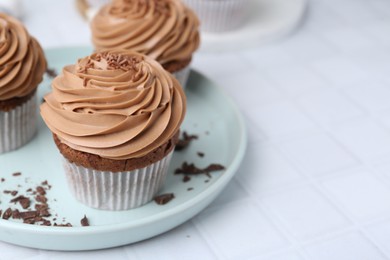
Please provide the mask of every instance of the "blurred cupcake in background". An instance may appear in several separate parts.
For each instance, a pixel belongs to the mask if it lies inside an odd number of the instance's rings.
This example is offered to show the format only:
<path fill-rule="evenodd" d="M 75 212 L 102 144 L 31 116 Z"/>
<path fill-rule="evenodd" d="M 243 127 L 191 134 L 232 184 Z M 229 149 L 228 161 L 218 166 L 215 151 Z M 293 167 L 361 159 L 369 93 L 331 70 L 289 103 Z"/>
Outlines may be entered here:
<path fill-rule="evenodd" d="M 184 118 L 186 110 L 186 99 L 183 90 L 176 79 L 156 61 L 147 56 L 130 51 L 119 50 L 98 52 L 78 60 L 76 64 L 64 67 L 63 72 L 53 80 L 52 87 L 53 91 L 45 97 L 45 101 L 41 106 L 41 114 L 45 122 L 53 134 L 55 142 L 64 159 L 64 167 L 70 190 L 77 200 L 90 207 L 108 210 L 125 210 L 141 206 L 152 200 L 165 182 L 171 157 L 179 135 L 179 129 Z"/>
<path fill-rule="evenodd" d="M 173 74 L 179 81 L 182 86 L 185 87 L 189 72 L 193 54 L 198 48 L 200 43 L 199 30 L 199 22 L 197 17 L 193 11 L 186 6 L 179 0 L 115 0 L 100 9 L 91 22 L 92 38 L 93 43 L 96 50 L 122 49 L 136 51 L 145 54 L 158 61 L 165 69 Z"/>
<path fill-rule="evenodd" d="M 234 30 L 240 28 L 244 23 L 249 0 L 182 0 L 187 6 L 193 9 L 199 18 L 201 22 L 201 29 L 203 32 L 218 33 L 226 32 Z"/>
<path fill-rule="evenodd" d="M 43 51 L 37 40 L 30 35 L 19 20 L 0 12 L 0 107 L 0 153 L 8 152 L 17 149 L 30 141 L 36 132 L 36 107 L 37 105 L 36 90 L 39 84 L 42 80 L 47 66 Z"/>

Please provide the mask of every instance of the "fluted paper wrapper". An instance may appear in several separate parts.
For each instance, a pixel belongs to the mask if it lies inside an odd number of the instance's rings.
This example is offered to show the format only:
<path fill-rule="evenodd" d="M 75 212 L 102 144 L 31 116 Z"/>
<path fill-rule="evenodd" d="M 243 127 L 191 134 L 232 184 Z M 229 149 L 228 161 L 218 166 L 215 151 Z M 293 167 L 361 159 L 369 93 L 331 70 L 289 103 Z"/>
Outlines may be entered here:
<path fill-rule="evenodd" d="M 182 0 L 186 5 L 195 11 L 201 22 L 201 30 L 205 32 L 224 32 L 233 30 L 239 28 L 243 24 L 245 16 L 245 7 L 249 0 L 226 0 L 222 1 L 212 0 Z"/>
<path fill-rule="evenodd" d="M 187 88 L 186 87 L 187 82 L 190 72 L 190 64 L 184 68 L 176 72 L 174 72 L 172 73 L 174 77 L 178 80 L 183 89 Z"/>
<path fill-rule="evenodd" d="M 159 161 L 144 168 L 131 171 L 121 172 L 98 171 L 80 166 L 70 162 L 64 158 L 63 162 L 69 187 L 72 193 L 78 201 L 90 207 L 105 210 L 126 210 L 138 207 L 150 202 L 162 187 L 166 179 L 170 161 L 173 153 L 173 151 Z"/>
<path fill-rule="evenodd" d="M 21 147 L 32 139 L 36 132 L 36 122 L 37 118 L 36 105 L 36 94 L 34 94 L 29 100 L 9 111 L 0 111 L 0 154 L 15 150 Z"/>

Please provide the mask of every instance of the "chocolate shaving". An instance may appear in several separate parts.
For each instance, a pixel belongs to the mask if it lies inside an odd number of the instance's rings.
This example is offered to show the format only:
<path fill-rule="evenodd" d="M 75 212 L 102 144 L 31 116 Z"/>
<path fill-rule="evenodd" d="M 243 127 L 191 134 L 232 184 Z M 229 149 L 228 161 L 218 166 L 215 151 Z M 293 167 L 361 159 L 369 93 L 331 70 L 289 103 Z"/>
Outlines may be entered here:
<path fill-rule="evenodd" d="M 16 209 L 12 211 L 12 218 L 15 219 L 20 219 L 21 217 L 20 218 L 20 213 L 18 209 Z"/>
<path fill-rule="evenodd" d="M 203 158 L 205 154 L 202 152 L 197 152 L 197 155 L 202 158 Z"/>
<path fill-rule="evenodd" d="M 184 131 L 183 134 L 183 138 L 179 139 L 178 143 L 176 144 L 175 151 L 179 151 L 183 150 L 189 146 L 192 140 L 198 139 L 198 136 L 196 135 L 188 135 L 186 131 Z"/>
<path fill-rule="evenodd" d="M 59 227 L 71 227 L 73 226 L 69 223 L 64 224 L 60 224 L 54 223 L 54 226 Z"/>
<path fill-rule="evenodd" d="M 219 164 L 211 164 L 205 168 L 203 169 L 196 167 L 193 163 L 189 164 L 187 162 L 183 162 L 182 167 L 175 170 L 175 174 L 195 175 L 204 174 L 211 178 L 210 172 L 218 171 L 226 169 L 225 168 L 225 167 Z"/>
<path fill-rule="evenodd" d="M 51 189 L 51 185 L 49 184 L 47 180 L 46 180 L 42 182 L 41 185 L 45 186 L 50 190 Z"/>
<path fill-rule="evenodd" d="M 162 194 L 158 196 L 155 197 L 154 200 L 158 205 L 164 205 L 171 201 L 171 200 L 175 198 L 174 194 L 172 193 L 165 193 L 167 194 Z"/>
<path fill-rule="evenodd" d="M 85 214 L 84 216 L 81 220 L 80 222 L 82 226 L 89 226 L 89 221 L 87 217 L 86 216 Z"/>
<path fill-rule="evenodd" d="M 2 217 L 3 219 L 8 220 L 12 215 L 12 209 L 10 208 L 8 208 L 4 213 Z"/>
<path fill-rule="evenodd" d="M 38 186 L 37 188 L 36 186 L 36 190 L 40 195 L 44 196 L 42 195 L 46 195 L 46 191 L 45 190 L 42 186 Z"/>
<path fill-rule="evenodd" d="M 19 196 L 15 198 L 10 201 L 11 203 L 15 203 L 15 205 L 18 201 L 19 202 L 23 209 L 27 209 L 30 205 L 30 199 L 22 195 Z"/>
<path fill-rule="evenodd" d="M 46 71 L 46 73 L 49 77 L 54 78 L 58 75 L 58 74 L 54 68 L 47 68 Z"/>
<path fill-rule="evenodd" d="M 45 203 L 43 204 L 47 203 L 47 198 L 45 196 L 41 195 L 37 195 L 36 197 L 35 195 L 35 200 L 38 202 Z"/>
<path fill-rule="evenodd" d="M 23 211 L 25 212 L 20 212 L 19 215 L 21 219 L 26 220 L 30 219 L 34 219 L 38 217 L 39 217 L 39 212 L 35 211 Z"/>

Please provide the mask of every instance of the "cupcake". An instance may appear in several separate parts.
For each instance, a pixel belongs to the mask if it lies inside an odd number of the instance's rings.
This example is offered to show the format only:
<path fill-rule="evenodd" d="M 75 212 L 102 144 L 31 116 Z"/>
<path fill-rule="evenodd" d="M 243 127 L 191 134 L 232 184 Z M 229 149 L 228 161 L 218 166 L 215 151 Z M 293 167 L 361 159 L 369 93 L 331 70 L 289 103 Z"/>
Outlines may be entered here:
<path fill-rule="evenodd" d="M 179 81 L 183 87 L 185 87 L 193 54 L 199 46 L 200 40 L 198 28 L 199 22 L 195 14 L 180 1 L 176 0 L 115 0 L 108 4 L 102 7 L 91 22 L 92 40 L 96 50 L 123 49 L 130 50 L 142 53 L 156 59 L 165 69 L 173 74 Z"/>
<path fill-rule="evenodd" d="M 243 24 L 246 14 L 246 10 L 248 6 L 248 0 L 182 0 L 187 6 L 193 9 L 199 18 L 201 22 L 201 30 L 204 32 L 219 33 L 231 31 L 239 28 Z"/>
<path fill-rule="evenodd" d="M 46 68 L 46 63 L 43 51 L 38 42 L 30 35 L 19 21 L 3 13 L 0 13 L 0 115 L 0 153 L 5 153 L 16 149 L 22 146 L 32 139 L 36 131 L 36 91 L 38 84 L 42 81 Z"/>
<path fill-rule="evenodd" d="M 140 206 L 150 201 L 163 186 L 174 147 L 178 141 L 179 129 L 184 117 L 186 108 L 186 98 L 178 81 L 157 62 L 151 58 L 135 52 L 122 50 L 97 52 L 81 59 L 74 65 L 64 67 L 62 73 L 53 80 L 51 93 L 45 96 L 45 101 L 41 106 L 41 114 L 45 122 L 53 134 L 55 143 L 62 155 L 64 167 L 70 189 L 77 200 L 90 207 L 108 210 L 126 210 Z"/>

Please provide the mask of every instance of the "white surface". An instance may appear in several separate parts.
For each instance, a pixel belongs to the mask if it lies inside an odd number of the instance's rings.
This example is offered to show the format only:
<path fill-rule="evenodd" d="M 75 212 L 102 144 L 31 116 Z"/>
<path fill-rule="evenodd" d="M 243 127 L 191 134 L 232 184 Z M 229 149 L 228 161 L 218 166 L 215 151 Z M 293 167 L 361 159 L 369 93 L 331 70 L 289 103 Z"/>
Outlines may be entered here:
<path fill-rule="evenodd" d="M 247 8 L 248 11 L 242 25 L 237 29 L 231 31 L 220 33 L 216 33 L 202 32 L 202 41 L 200 51 L 210 52 L 231 51 L 248 48 L 253 48 L 269 42 L 274 41 L 286 36 L 294 30 L 301 21 L 305 13 L 307 4 L 307 0 L 249 0 Z"/>
<path fill-rule="evenodd" d="M 225 191 L 204 211 L 190 221 L 173 230 L 155 238 L 128 246 L 107 250 L 78 253 L 51 252 L 23 248 L 0 242 L 0 259 L 138 259 L 241 259 L 278 260 L 373 260 L 390 258 L 390 215 L 389 211 L 390 191 L 390 97 L 390 86 L 390 2 L 386 0 L 310 0 L 303 25 L 289 38 L 246 51 L 239 48 L 234 52 L 215 54 L 197 53 L 194 59 L 194 67 L 226 89 L 239 105 L 246 119 L 249 137 L 249 145 L 243 164 Z M 89 44 L 89 30 L 73 8 L 73 1 L 25 0 L 27 13 L 25 20 L 28 27 L 40 40 L 45 47 Z M 323 213 L 319 220 L 316 210 Z M 343 156 L 335 158 L 333 152 Z M 308 224 L 302 228 L 302 221 Z M 52 9 L 62 10 L 55 13 Z"/>
<path fill-rule="evenodd" d="M 29 195 L 24 191 L 30 188 L 34 188 L 46 179 L 52 187 L 47 193 L 51 213 L 50 222 L 60 224 L 72 223 L 72 228 L 51 227 L 35 225 L 27 225 L 11 219 L 7 220 L 0 219 L 0 240 L 19 245 L 42 249 L 59 250 L 82 250 L 101 249 L 134 243 L 160 234 L 180 225 L 208 206 L 225 187 L 235 174 L 245 153 L 247 138 L 243 119 L 236 107 L 219 88 L 201 75 L 192 70 L 186 91 L 187 99 L 187 113 L 181 129 L 190 134 L 196 134 L 199 138 L 193 141 L 185 150 L 173 153 L 165 184 L 157 194 L 173 193 L 175 198 L 167 204 L 161 206 L 152 201 L 143 206 L 130 210 L 114 211 L 93 209 L 86 206 L 71 195 L 71 190 L 67 187 L 65 174 L 62 164 L 62 158 L 53 141 L 52 134 L 40 118 L 37 136 L 29 143 L 17 150 L 0 156 L 2 175 L 6 180 L 0 183 L 0 190 L 17 190 L 19 195 Z M 57 48 L 44 51 L 49 62 L 56 71 L 60 71 L 62 67 L 90 53 L 90 48 Z M 224 165 L 227 170 L 211 173 L 211 179 L 204 175 L 194 176 L 187 182 L 183 183 L 183 175 L 174 175 L 174 169 L 179 168 L 183 162 L 193 163 L 202 169 L 215 162 Z M 8 202 L 13 196 L 0 193 L 0 208 L 4 211 L 8 208 L 24 210 Z M 40 86 L 38 95 L 40 100 L 50 89 L 50 80 L 45 80 Z M 82 227 L 79 222 L 84 215 L 88 216 L 90 227 Z M 21 177 L 12 177 L 13 172 L 22 172 Z M 197 156 L 197 152 L 204 152 L 204 157 Z M 21 166 L 20 158 L 24 158 Z M 34 210 L 34 203 L 30 206 Z"/>

